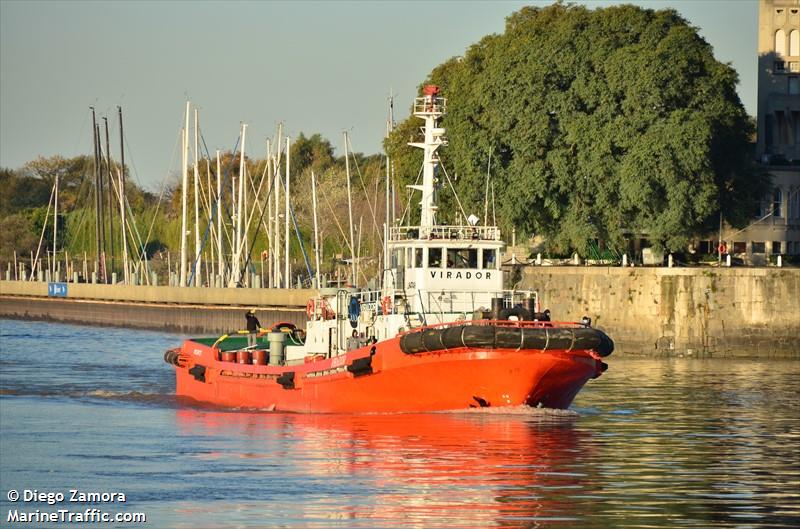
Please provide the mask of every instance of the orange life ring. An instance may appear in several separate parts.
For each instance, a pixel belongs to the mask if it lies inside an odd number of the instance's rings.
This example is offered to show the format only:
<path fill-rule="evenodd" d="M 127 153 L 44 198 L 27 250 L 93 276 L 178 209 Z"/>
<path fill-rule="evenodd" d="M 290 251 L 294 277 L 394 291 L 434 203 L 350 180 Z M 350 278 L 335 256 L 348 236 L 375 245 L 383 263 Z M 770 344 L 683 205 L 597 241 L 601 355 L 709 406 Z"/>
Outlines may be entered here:
<path fill-rule="evenodd" d="M 306 312 L 309 319 L 313 319 L 315 312 L 315 302 L 313 298 L 308 300 L 306 308 Z"/>
<path fill-rule="evenodd" d="M 721 254 L 726 254 L 727 252 L 727 247 L 725 243 L 720 243 L 718 247 L 718 252 Z"/>
<path fill-rule="evenodd" d="M 381 302 L 381 306 L 382 312 L 385 316 L 386 315 L 390 314 L 392 305 L 392 301 L 390 297 L 389 296 L 385 296 Z"/>

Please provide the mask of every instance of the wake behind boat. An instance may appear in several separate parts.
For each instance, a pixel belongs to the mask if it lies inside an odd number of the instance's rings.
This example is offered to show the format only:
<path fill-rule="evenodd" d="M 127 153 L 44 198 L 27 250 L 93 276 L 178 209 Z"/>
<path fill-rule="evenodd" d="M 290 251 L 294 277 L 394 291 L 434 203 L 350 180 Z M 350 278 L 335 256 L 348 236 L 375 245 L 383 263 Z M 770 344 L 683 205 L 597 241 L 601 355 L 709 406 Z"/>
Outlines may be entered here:
<path fill-rule="evenodd" d="M 436 221 L 436 177 L 439 161 L 437 150 L 445 144 L 445 129 L 438 125 L 447 105 L 436 86 L 425 86 L 424 96 L 415 100 L 414 115 L 424 120 L 424 142 L 409 144 L 424 150 L 422 185 L 410 186 L 422 193 L 419 226 L 395 226 L 388 229 L 383 287 L 372 292 L 350 288 L 320 289 L 318 296 L 308 301 L 306 330 L 280 323 L 261 333 L 255 344 L 247 346 L 244 336 L 187 339 L 181 348 L 167 351 L 164 359 L 176 369 L 176 394 L 216 405 L 298 412 L 410 412 L 521 405 L 567 408 L 584 384 L 608 368 L 602 359 L 613 351 L 613 341 L 604 333 L 585 324 L 541 321 L 535 292 L 503 289 L 504 277 L 499 258 L 504 244 L 497 226 L 480 226 L 474 215 L 458 225 L 439 225 Z"/>

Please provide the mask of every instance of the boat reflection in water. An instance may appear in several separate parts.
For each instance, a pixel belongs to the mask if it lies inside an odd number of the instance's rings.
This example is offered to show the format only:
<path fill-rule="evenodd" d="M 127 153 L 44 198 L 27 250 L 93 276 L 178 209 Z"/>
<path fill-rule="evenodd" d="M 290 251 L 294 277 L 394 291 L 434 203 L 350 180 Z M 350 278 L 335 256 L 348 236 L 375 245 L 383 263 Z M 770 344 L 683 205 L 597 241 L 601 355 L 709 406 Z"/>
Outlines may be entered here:
<path fill-rule="evenodd" d="M 175 411 L 180 433 L 195 439 L 207 439 L 208 446 L 195 456 L 209 466 L 242 473 L 250 486 L 248 491 L 232 491 L 226 522 L 231 511 L 241 513 L 241 524 L 282 520 L 286 526 L 314 526 L 335 519 L 348 519 L 348 527 L 396 527 L 399 520 L 404 527 L 445 527 L 530 526 L 535 520 L 566 520 L 577 513 L 569 495 L 558 494 L 558 490 L 583 488 L 586 475 L 574 472 L 576 453 L 583 459 L 591 455 L 590 433 L 576 428 L 574 412 L 517 407 L 486 409 L 454 413 L 379 415 L 303 415 L 242 413 L 185 409 Z M 233 438 L 242 440 L 239 450 L 231 450 Z M 193 513 L 202 515 L 213 520 L 215 512 Z M 227 447 L 225 452 L 213 449 L 216 444 Z M 229 487 L 230 475 L 219 485 Z M 252 487 L 254 479 L 264 487 Z M 213 509 L 219 514 L 219 503 Z"/>

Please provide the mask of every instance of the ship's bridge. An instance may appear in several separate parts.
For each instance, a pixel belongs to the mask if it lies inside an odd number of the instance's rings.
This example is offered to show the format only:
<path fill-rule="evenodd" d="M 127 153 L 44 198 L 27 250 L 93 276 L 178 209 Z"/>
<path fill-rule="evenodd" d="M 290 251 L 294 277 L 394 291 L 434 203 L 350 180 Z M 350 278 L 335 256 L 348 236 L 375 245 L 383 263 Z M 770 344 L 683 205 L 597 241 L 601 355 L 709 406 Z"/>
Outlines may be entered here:
<path fill-rule="evenodd" d="M 449 309 L 444 312 L 468 313 L 478 307 L 490 307 L 492 298 L 503 290 L 503 274 L 500 268 L 500 255 L 503 245 L 498 228 L 493 226 L 437 225 L 432 227 L 406 226 L 391 228 L 388 243 L 391 261 L 392 283 L 407 292 L 407 300 L 412 310 L 420 312 L 442 312 L 440 307 L 445 300 Z"/>

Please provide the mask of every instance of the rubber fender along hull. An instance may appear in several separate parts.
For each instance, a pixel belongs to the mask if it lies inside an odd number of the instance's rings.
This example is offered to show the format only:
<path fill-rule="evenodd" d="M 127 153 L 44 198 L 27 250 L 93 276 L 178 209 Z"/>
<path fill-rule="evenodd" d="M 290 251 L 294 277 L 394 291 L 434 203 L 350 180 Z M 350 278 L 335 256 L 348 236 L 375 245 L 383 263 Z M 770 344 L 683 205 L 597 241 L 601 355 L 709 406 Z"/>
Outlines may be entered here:
<path fill-rule="evenodd" d="M 400 349 L 407 354 L 425 353 L 465 347 L 472 348 L 528 349 L 545 351 L 552 350 L 574 351 L 579 350 L 592 350 L 604 358 L 614 351 L 614 342 L 602 331 L 588 327 L 532 327 L 493 325 L 486 325 L 460 325 L 443 328 L 429 328 L 403 335 L 400 339 Z"/>

